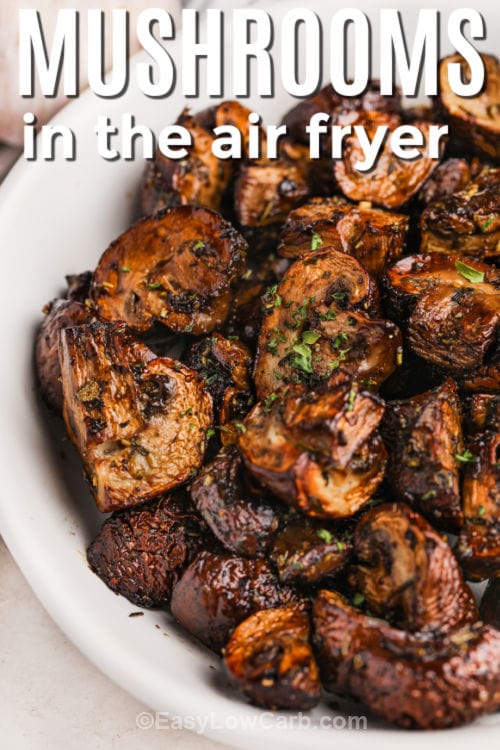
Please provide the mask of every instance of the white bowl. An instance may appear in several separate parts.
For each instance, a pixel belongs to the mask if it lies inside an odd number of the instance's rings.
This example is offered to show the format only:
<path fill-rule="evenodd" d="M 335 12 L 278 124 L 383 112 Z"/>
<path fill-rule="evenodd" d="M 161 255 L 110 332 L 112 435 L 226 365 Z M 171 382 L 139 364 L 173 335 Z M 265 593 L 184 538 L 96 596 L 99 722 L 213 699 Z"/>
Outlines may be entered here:
<path fill-rule="evenodd" d="M 135 609 L 126 599 L 114 596 L 86 565 L 85 549 L 102 521 L 83 481 L 80 463 L 56 419 L 48 417 L 36 394 L 32 358 L 34 332 L 41 319 L 41 307 L 63 287 L 63 275 L 92 268 L 109 242 L 130 223 L 143 162 L 106 162 L 97 156 L 93 126 L 98 114 L 109 114 L 117 123 L 121 112 L 133 112 L 139 121 L 158 129 L 175 121 L 185 102 L 178 93 L 165 101 L 147 100 L 132 86 L 124 98 L 107 102 L 87 93 L 66 108 L 56 119 L 72 128 L 78 137 L 77 162 L 19 162 L 1 188 L 0 237 L 3 280 L 0 299 L 2 369 L 0 395 L 2 430 L 0 437 L 1 473 L 0 529 L 9 547 L 40 600 L 65 633 L 101 670 L 153 709 L 165 713 L 157 721 L 168 721 L 168 716 L 201 717 L 208 735 L 240 747 L 273 746 L 277 748 L 330 748 L 333 743 L 344 748 L 415 747 L 424 742 L 435 747 L 445 736 L 458 748 L 469 748 L 471 743 L 492 745 L 500 724 L 498 715 L 484 718 L 473 725 L 446 733 L 403 732 L 369 718 L 368 730 L 293 728 L 289 713 L 271 715 L 241 702 L 218 677 L 218 659 L 180 630 L 166 612 L 145 612 L 143 617 L 128 618 Z M 268 122 L 276 121 L 293 101 L 278 89 L 274 100 L 249 100 Z M 317 723 L 322 715 L 334 717 L 338 712 L 323 705 L 310 714 Z M 492 34 L 496 11 L 484 9 Z M 207 98 L 188 102 L 195 109 L 207 105 Z M 407 4 L 402 15 L 411 20 L 415 13 Z M 178 59 L 180 41 L 169 47 Z M 85 691 L 85 686 L 76 684 L 67 689 Z M 494 49 L 495 43 L 486 41 L 481 48 Z M 327 17 L 331 10 L 323 8 L 320 15 Z M 363 715 L 363 708 L 358 706 L 353 713 Z M 289 725 L 280 726 L 286 715 Z M 280 2 L 279 12 L 288 6 Z"/>

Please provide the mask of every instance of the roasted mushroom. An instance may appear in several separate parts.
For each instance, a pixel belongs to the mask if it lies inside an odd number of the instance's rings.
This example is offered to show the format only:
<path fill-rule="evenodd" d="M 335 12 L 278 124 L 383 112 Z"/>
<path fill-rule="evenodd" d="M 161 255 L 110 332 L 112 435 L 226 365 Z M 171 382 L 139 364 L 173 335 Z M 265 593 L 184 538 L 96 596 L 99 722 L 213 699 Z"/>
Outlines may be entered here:
<path fill-rule="evenodd" d="M 167 358 L 158 358 L 143 344 L 132 336 L 124 324 L 94 323 L 62 330 L 60 353 L 64 398 L 64 415 L 68 431 L 83 459 L 98 508 L 104 512 L 137 505 L 157 497 L 187 480 L 200 467 L 204 454 L 206 433 L 212 422 L 211 399 L 198 375 L 178 362 Z"/>
<path fill-rule="evenodd" d="M 229 161 L 219 159 L 211 150 L 216 136 L 197 122 L 195 117 L 184 111 L 178 119 L 177 124 L 189 131 L 192 141 L 187 157 L 180 159 L 171 159 L 158 150 L 155 159 L 146 168 L 141 187 L 141 203 L 143 214 L 148 216 L 168 207 L 182 205 L 193 205 L 206 207 L 215 210 L 220 210 L 225 193 L 232 175 L 232 167 Z"/>
<path fill-rule="evenodd" d="M 478 176 L 451 194 L 442 196 L 430 203 L 421 215 L 421 252 L 472 256 L 480 259 L 497 258 L 500 254 L 500 168 L 484 168 Z"/>
<path fill-rule="evenodd" d="M 254 401 L 250 376 L 251 354 L 246 344 L 234 339 L 229 339 L 216 332 L 210 336 L 195 343 L 188 351 L 184 359 L 185 363 L 199 374 L 205 383 L 213 399 L 221 440 L 224 445 L 235 442 L 237 426 L 252 406 Z"/>
<path fill-rule="evenodd" d="M 355 258 L 332 248 L 324 248 L 307 254 L 293 264 L 284 276 L 280 284 L 270 289 L 264 299 L 266 313 L 259 337 L 254 376 L 258 399 L 266 399 L 280 384 L 304 382 L 311 385 L 342 373 L 375 384 L 382 382 L 399 365 L 401 354 L 401 338 L 399 330 L 392 322 L 369 317 L 379 313 L 378 300 L 374 281 Z"/>
<path fill-rule="evenodd" d="M 363 160 L 363 152 L 357 136 L 353 133 L 345 139 L 342 159 L 335 162 L 334 172 L 337 183 L 344 195 L 354 201 L 366 201 L 388 209 L 396 209 L 406 203 L 421 187 L 437 166 L 438 162 L 420 149 L 420 158 L 411 161 L 399 159 L 392 151 L 387 139 L 374 166 L 369 172 L 359 171 L 355 165 Z M 377 112 L 367 112 L 357 117 L 354 124 L 364 127 L 368 137 L 372 142 L 378 127 L 387 126 L 391 132 L 401 125 L 401 120 L 398 116 Z M 429 135 L 430 124 L 426 122 L 413 123 L 423 134 L 427 142 Z"/>
<path fill-rule="evenodd" d="M 59 357 L 59 342 L 60 332 L 68 327 L 81 325 L 95 320 L 95 315 L 89 307 L 72 299 L 56 299 L 44 307 L 45 316 L 37 335 L 35 346 L 35 364 L 41 393 L 46 402 L 57 412 L 61 414 L 63 407 L 63 395 Z"/>
<path fill-rule="evenodd" d="M 323 589 L 316 598 L 313 610 L 314 637 L 313 642 L 323 684 L 327 690 L 340 694 L 349 694 L 361 701 L 374 713 L 404 728 L 439 729 L 461 725 L 487 713 L 495 712 L 500 707 L 500 631 L 480 623 L 464 625 L 439 635 L 407 632 L 393 628 L 383 621 L 368 616 L 348 605 L 340 595 Z"/>
<path fill-rule="evenodd" d="M 269 556 L 276 566 L 281 583 L 290 584 L 311 585 L 327 577 L 333 577 L 345 568 L 352 551 L 352 534 L 348 528 L 326 523 L 292 513 L 283 523 L 273 542 Z"/>
<path fill-rule="evenodd" d="M 309 642 L 310 626 L 308 614 L 299 608 L 289 608 L 269 609 L 257 612 L 236 627 L 226 647 L 224 657 L 225 668 L 231 683 L 248 697 L 253 704 L 271 709 L 310 709 L 319 702 L 321 691 L 318 668 Z"/>
<path fill-rule="evenodd" d="M 133 329 L 140 332 L 148 331 L 155 320 L 178 332 L 187 332 L 197 335 L 210 332 L 223 324 L 229 314 L 234 294 L 233 288 L 244 269 L 246 243 L 231 225 L 218 214 L 208 209 L 182 206 L 165 210 L 158 215 L 141 220 L 116 239 L 101 257 L 92 281 L 92 298 L 101 317 L 107 320 L 123 320 Z"/>
<path fill-rule="evenodd" d="M 226 644 L 234 628 L 251 614 L 259 610 L 283 606 L 288 606 L 298 603 L 298 598 L 292 589 L 280 585 L 274 571 L 265 560 L 251 559 L 204 551 L 197 555 L 174 588 L 171 603 L 171 611 L 183 627 L 214 651 L 220 651 Z"/>
<path fill-rule="evenodd" d="M 379 81 L 371 80 L 365 90 L 359 97 L 344 97 L 336 93 L 331 84 L 324 87 L 316 94 L 305 99 L 288 111 L 283 120 L 287 128 L 288 135 L 295 140 L 307 145 L 310 141 L 306 128 L 314 114 L 321 112 L 329 115 L 328 125 L 338 125 L 341 121 L 350 116 L 355 119 L 358 113 L 375 111 L 390 114 L 401 114 L 401 91 L 396 87 L 392 96 L 381 95 Z M 323 155 L 330 157 L 330 146 L 329 139 L 325 139 L 323 146 Z"/>
<path fill-rule="evenodd" d="M 88 549 L 87 556 L 90 567 L 113 591 L 124 596 L 139 607 L 164 607 L 169 603 L 173 587 L 184 569 L 199 550 L 203 540 L 203 532 L 194 510 L 185 496 L 179 493 L 165 497 L 137 508 L 115 512 L 105 523 Z"/>
<path fill-rule="evenodd" d="M 329 198 L 314 198 L 306 204 L 290 212 L 281 232 L 278 252 L 285 257 L 296 258 L 317 248 L 331 246 L 355 257 L 370 273 L 379 274 L 388 263 L 392 263 L 400 257 L 405 243 L 409 220 L 406 215 L 388 212 L 362 205 L 353 205 L 334 197 Z"/>
<path fill-rule="evenodd" d="M 495 344 L 498 326 L 500 306 L 500 272 L 493 267 L 467 258 L 456 258 L 442 254 L 408 256 L 398 261 L 387 271 L 386 278 L 389 306 L 392 316 L 405 318 L 409 313 L 408 328 L 408 340 L 415 353 L 433 363 L 458 373 L 483 365 L 489 352 Z"/>
<path fill-rule="evenodd" d="M 497 577 L 490 580 L 481 601 L 480 614 L 482 620 L 486 623 L 500 630 L 500 578 Z"/>
<path fill-rule="evenodd" d="M 430 177 L 424 184 L 418 195 L 419 199 L 425 204 L 430 204 L 436 201 L 441 201 L 451 195 L 464 190 L 475 176 L 479 170 L 479 162 L 475 159 L 470 162 L 462 158 L 449 158 L 438 165 Z"/>
<path fill-rule="evenodd" d="M 352 575 L 352 583 L 365 599 L 370 611 L 392 621 L 404 630 L 441 632 L 478 619 L 478 613 L 472 592 L 464 581 L 457 561 L 448 543 L 419 515 L 403 504 L 384 504 L 368 511 L 361 519 L 354 534 L 354 551 L 356 562 Z"/>
<path fill-rule="evenodd" d="M 440 527 L 456 531 L 463 523 L 460 492 L 459 465 L 456 456 L 463 454 L 463 442 L 460 415 L 460 404 L 455 383 L 449 378 L 446 382 L 432 390 L 405 400 L 392 401 L 386 404 L 385 418 L 381 428 L 383 437 L 389 452 L 388 479 L 395 498 L 411 505 Z"/>
<path fill-rule="evenodd" d="M 478 580 L 495 576 L 500 570 L 500 434 L 497 423 L 496 431 L 488 430 L 469 441 L 468 448 L 460 458 L 465 467 L 462 492 L 465 524 L 461 531 L 456 551 L 460 562 L 468 578 Z"/>
<path fill-rule="evenodd" d="M 191 485 L 191 496 L 195 506 L 216 537 L 227 550 L 236 554 L 250 557 L 263 555 L 269 547 L 280 523 L 280 515 L 266 496 L 265 492 L 253 485 L 244 468 L 241 457 L 235 447 L 224 448 L 209 465 L 204 467 Z"/>
<path fill-rule="evenodd" d="M 241 167 L 235 183 L 234 192 L 234 208 L 236 216 L 240 225 L 246 227 L 260 227 L 283 222 L 290 211 L 309 197 L 309 188 L 306 170 L 300 164 L 284 158 L 270 160 L 264 159 L 246 162 Z"/>
<path fill-rule="evenodd" d="M 481 54 L 482 60 L 485 67 L 485 84 L 481 92 L 477 96 L 469 97 L 460 96 L 455 93 L 450 85 L 448 75 L 448 66 L 453 64 L 460 63 L 462 70 L 462 77 L 466 80 L 470 72 L 466 61 L 459 55 L 451 55 L 440 60 L 439 71 L 440 92 L 439 99 L 442 114 L 450 124 L 450 131 L 454 137 L 459 138 L 479 155 L 488 159 L 500 160 L 500 64 L 498 58 L 492 55 Z"/>
<path fill-rule="evenodd" d="M 311 516 L 326 518 L 340 518 L 351 516 L 370 499 L 383 477 L 386 461 L 386 451 L 376 429 L 384 413 L 384 403 L 373 394 L 359 388 L 357 383 L 344 382 L 335 388 L 330 387 L 319 391 L 309 391 L 302 385 L 285 387 L 264 402 L 258 403 L 244 421 L 244 430 L 238 435 L 238 445 L 248 470 L 265 486 L 284 502 Z"/>

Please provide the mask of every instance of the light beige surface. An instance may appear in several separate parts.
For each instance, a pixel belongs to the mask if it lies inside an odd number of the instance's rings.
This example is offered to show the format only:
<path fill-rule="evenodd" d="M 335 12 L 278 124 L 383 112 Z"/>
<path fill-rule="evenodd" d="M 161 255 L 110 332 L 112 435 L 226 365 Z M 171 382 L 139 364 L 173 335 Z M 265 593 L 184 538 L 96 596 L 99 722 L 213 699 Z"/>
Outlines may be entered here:
<path fill-rule="evenodd" d="M 1 747 L 7 750 L 135 750 L 163 750 L 170 748 L 177 750 L 222 750 L 227 747 L 184 730 L 158 729 L 141 730 L 136 725 L 136 716 L 148 709 L 118 687 L 96 669 L 68 640 L 50 618 L 33 594 L 30 588 L 4 544 L 0 538 L 0 707 Z"/>

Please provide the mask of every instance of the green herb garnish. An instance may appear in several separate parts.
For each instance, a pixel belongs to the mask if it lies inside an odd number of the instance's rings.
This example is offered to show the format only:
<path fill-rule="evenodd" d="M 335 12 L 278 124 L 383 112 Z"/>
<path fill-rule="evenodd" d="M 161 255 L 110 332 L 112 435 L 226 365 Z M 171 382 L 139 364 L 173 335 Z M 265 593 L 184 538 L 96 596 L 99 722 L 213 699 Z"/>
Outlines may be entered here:
<path fill-rule="evenodd" d="M 463 463 L 467 463 L 472 462 L 476 460 L 476 458 L 473 453 L 469 450 L 465 450 L 463 454 L 455 454 L 455 458 L 458 462 Z"/>
<path fill-rule="evenodd" d="M 466 279 L 472 283 L 482 283 L 484 280 L 484 272 L 477 271 L 476 269 L 466 264 L 459 260 L 455 260 L 455 267 L 459 274 Z"/>
<path fill-rule="evenodd" d="M 333 540 L 333 535 L 329 530 L 322 528 L 316 531 L 317 535 L 317 536 L 325 542 L 325 543 L 330 544 Z"/>
<path fill-rule="evenodd" d="M 323 241 L 321 237 L 318 233 L 314 232 L 312 235 L 311 242 L 311 250 L 314 251 L 318 249 L 323 243 Z"/>

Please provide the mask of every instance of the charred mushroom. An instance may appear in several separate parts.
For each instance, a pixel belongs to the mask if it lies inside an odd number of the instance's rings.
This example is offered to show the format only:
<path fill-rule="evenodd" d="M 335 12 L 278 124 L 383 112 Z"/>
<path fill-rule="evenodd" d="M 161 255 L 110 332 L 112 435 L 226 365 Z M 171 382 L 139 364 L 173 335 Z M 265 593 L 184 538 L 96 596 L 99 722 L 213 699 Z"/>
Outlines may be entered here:
<path fill-rule="evenodd" d="M 406 215 L 388 212 L 362 205 L 352 205 L 335 197 L 330 198 L 315 198 L 290 213 L 282 229 L 278 251 L 283 256 L 293 258 L 299 257 L 315 249 L 331 246 L 353 256 L 371 273 L 378 274 L 382 272 L 386 265 L 398 259 L 402 253 L 408 228 L 409 220 Z"/>
<path fill-rule="evenodd" d="M 448 543 L 419 515 L 403 504 L 385 504 L 370 510 L 363 516 L 355 531 L 354 540 L 354 554 L 357 562 L 352 575 L 352 582 L 365 599 L 370 611 L 394 622 L 405 630 L 441 632 L 478 619 L 478 613 L 472 592 L 464 581 L 457 561 Z"/>
<path fill-rule="evenodd" d="M 88 561 L 91 568 L 113 591 L 124 596 L 138 606 L 148 608 L 165 606 L 169 603 L 173 587 L 184 569 L 199 550 L 202 542 L 202 531 L 195 512 L 182 494 L 169 496 L 137 508 L 116 512 L 105 522 L 87 552 Z"/>
<path fill-rule="evenodd" d="M 384 403 L 376 396 L 359 388 L 358 384 L 344 382 L 336 388 L 329 388 L 323 391 L 309 391 L 301 385 L 287 387 L 255 406 L 244 421 L 244 431 L 238 435 L 238 445 L 248 470 L 265 486 L 284 502 L 311 516 L 326 518 L 340 518 L 351 516 L 370 499 L 383 477 L 386 461 L 386 451 L 376 429 L 384 413 Z"/>
<path fill-rule="evenodd" d="M 500 256 L 500 168 L 485 168 L 478 176 L 450 195 L 442 196 L 430 203 L 421 215 L 421 252 L 472 256 L 480 259 L 494 258 Z"/>
<path fill-rule="evenodd" d="M 441 729 L 465 724 L 484 714 L 495 712 L 500 705 L 500 631 L 480 623 L 461 626 L 439 636 L 418 633 L 414 634 L 392 628 L 385 622 L 360 613 L 335 592 L 322 590 L 316 599 L 313 611 L 315 653 L 324 686 L 334 693 L 349 694 L 361 701 L 374 713 L 404 728 Z"/>
<path fill-rule="evenodd" d="M 448 65 L 460 64 L 462 71 L 462 77 L 466 80 L 470 72 L 466 61 L 459 54 L 446 57 L 440 61 L 439 72 L 440 92 L 439 99 L 442 112 L 449 123 L 451 132 L 475 150 L 478 155 L 488 159 L 500 160 L 500 64 L 498 58 L 492 55 L 481 54 L 481 58 L 485 67 L 485 84 L 479 95 L 472 97 L 465 97 L 457 95 L 450 86 L 448 75 Z"/>
<path fill-rule="evenodd" d="M 156 358 L 148 348 L 132 336 L 124 324 L 95 323 L 64 330 L 61 335 L 60 355 L 64 397 L 64 415 L 69 434 L 82 456 L 98 508 L 104 512 L 136 505 L 155 498 L 187 480 L 202 463 L 206 433 L 212 422 L 212 407 L 210 398 L 197 374 L 178 362 L 167 358 Z"/>
<path fill-rule="evenodd" d="M 401 338 L 399 330 L 392 322 L 369 317 L 379 313 L 376 287 L 366 271 L 355 258 L 332 248 L 326 248 L 305 255 L 288 270 L 280 284 L 270 289 L 264 298 L 266 313 L 259 337 L 254 375 L 257 395 L 260 399 L 267 398 L 280 384 L 302 382 L 313 385 L 341 372 L 353 377 L 379 384 L 396 368 L 401 356 Z"/>
<path fill-rule="evenodd" d="M 141 188 L 141 202 L 144 215 L 150 215 L 168 207 L 182 205 L 192 205 L 201 206 L 219 211 L 232 174 L 232 168 L 229 161 L 220 159 L 211 151 L 215 136 L 197 122 L 197 118 L 184 111 L 177 121 L 177 125 L 184 127 L 190 133 L 191 141 L 187 156 L 182 159 L 171 159 L 158 150 L 154 161 L 146 167 Z"/>
<path fill-rule="evenodd" d="M 464 453 L 460 415 L 460 404 L 455 383 L 449 378 L 445 383 L 430 391 L 408 399 L 388 402 L 382 427 L 382 434 L 389 451 L 388 479 L 395 498 L 410 504 L 439 526 L 456 531 L 463 523 L 460 492 L 459 465 L 456 456 Z"/>
<path fill-rule="evenodd" d="M 225 646 L 234 628 L 251 614 L 259 610 L 292 605 L 298 603 L 298 598 L 292 590 L 280 585 L 275 574 L 267 562 L 263 561 L 204 551 L 197 555 L 174 588 L 171 603 L 171 611 L 183 627 L 211 649 L 218 652 Z"/>
<path fill-rule="evenodd" d="M 253 485 L 245 470 L 240 456 L 235 447 L 222 449 L 211 464 L 203 468 L 191 486 L 191 496 L 195 506 L 216 537 L 227 550 L 236 554 L 250 557 L 263 555 L 269 547 L 280 523 L 280 516 L 263 491 Z"/>
<path fill-rule="evenodd" d="M 296 608 L 269 609 L 257 612 L 241 623 L 234 631 L 225 650 L 224 661 L 227 673 L 232 684 L 249 698 L 252 703 L 270 709 L 310 709 L 319 702 L 321 691 L 318 668 L 309 642 L 310 626 L 308 613 Z"/>
<path fill-rule="evenodd" d="M 132 329 L 145 333 L 155 320 L 178 332 L 187 332 L 197 335 L 209 332 L 222 325 L 228 316 L 234 295 L 234 286 L 244 269 L 246 243 L 231 225 L 218 214 L 205 208 L 184 206 L 165 210 L 156 216 L 141 220 L 114 241 L 102 256 L 95 271 L 92 284 L 92 297 L 100 316 L 107 320 L 124 320 Z"/>
<path fill-rule="evenodd" d="M 462 158 L 449 158 L 438 165 L 431 176 L 424 184 L 418 195 L 419 199 L 426 205 L 445 199 L 449 196 L 461 191 L 468 192 L 464 190 L 475 176 L 479 170 L 479 164 L 478 160 L 474 159 L 470 162 Z"/>
<path fill-rule="evenodd" d="M 458 373 L 483 365 L 489 352 L 495 344 L 498 327 L 500 304 L 500 273 L 495 268 L 478 261 L 438 254 L 408 256 L 395 263 L 386 274 L 389 303 L 393 316 L 405 318 L 409 313 L 408 328 L 408 340 L 415 353 L 433 363 Z"/>
<path fill-rule="evenodd" d="M 399 159 L 392 151 L 387 139 L 374 166 L 369 172 L 359 171 L 355 165 L 364 159 L 363 152 L 357 136 L 354 134 L 346 137 L 342 160 L 337 161 L 334 168 L 336 181 L 345 196 L 354 201 L 367 201 L 388 209 L 396 209 L 406 203 L 421 187 L 437 166 L 438 161 L 421 151 L 421 156 L 416 160 L 411 161 Z M 391 132 L 401 125 L 401 120 L 398 116 L 377 112 L 369 112 L 358 116 L 354 124 L 364 127 L 370 140 L 374 138 L 377 128 L 387 126 Z M 429 136 L 430 123 L 423 121 L 414 124 L 424 135 L 426 142 Z"/>
<path fill-rule="evenodd" d="M 460 458 L 465 468 L 462 492 L 465 524 L 460 534 L 457 549 L 458 558 L 467 576 L 474 581 L 497 575 L 500 570 L 500 435 L 497 424 L 496 431 L 490 430 L 476 436 L 470 441 L 467 449 Z"/>

